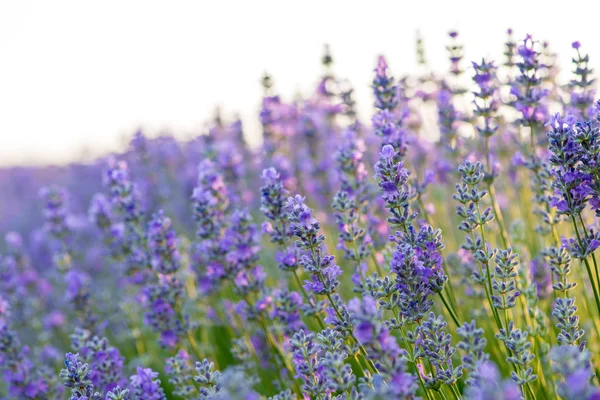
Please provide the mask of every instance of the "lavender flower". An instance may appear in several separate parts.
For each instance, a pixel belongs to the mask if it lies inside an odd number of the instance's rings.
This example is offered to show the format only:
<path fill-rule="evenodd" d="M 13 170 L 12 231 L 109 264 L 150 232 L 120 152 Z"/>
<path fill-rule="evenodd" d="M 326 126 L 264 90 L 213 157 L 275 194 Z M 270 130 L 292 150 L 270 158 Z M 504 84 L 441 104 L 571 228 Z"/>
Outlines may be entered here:
<path fill-rule="evenodd" d="M 327 381 L 321 372 L 322 369 L 319 364 L 318 355 L 321 349 L 314 339 L 314 334 L 310 333 L 306 334 L 304 330 L 300 330 L 291 338 L 290 343 L 293 354 L 293 360 L 298 376 L 303 380 L 302 391 L 307 395 L 312 396 L 316 396 L 327 391 Z"/>
<path fill-rule="evenodd" d="M 399 315 L 402 319 L 401 323 L 413 323 L 419 321 L 425 317 L 433 305 L 431 297 L 433 293 L 441 291 L 444 283 L 447 278 L 441 269 L 441 259 L 436 250 L 431 251 L 431 247 L 424 252 L 419 244 L 411 245 L 408 240 L 414 232 L 412 226 L 406 234 L 398 233 L 398 237 L 393 238 L 397 244 L 390 263 L 391 269 L 395 274 L 397 292 L 392 295 L 395 304 L 399 309 Z"/>
<path fill-rule="evenodd" d="M 197 260 L 194 266 L 199 278 L 201 291 L 208 293 L 218 290 L 218 282 L 225 276 L 225 255 L 227 251 L 227 247 L 223 240 L 223 236 L 226 225 L 226 217 L 225 212 L 228 206 L 227 197 L 227 191 L 222 176 L 210 160 L 206 159 L 198 166 L 198 182 L 192 195 L 192 206 L 195 220 L 198 228 L 196 234 L 200 240 L 196 247 Z"/>
<path fill-rule="evenodd" d="M 343 134 L 343 141 L 338 148 L 335 154 L 335 159 L 339 168 L 341 185 L 341 190 L 356 198 L 358 202 L 362 202 L 362 197 L 366 188 L 368 174 L 366 167 L 363 161 L 366 150 L 366 146 L 364 142 L 358 135 L 357 128 L 351 126 Z"/>
<path fill-rule="evenodd" d="M 144 316 L 145 323 L 149 325 L 154 331 L 160 334 L 160 344 L 164 347 L 175 347 L 185 335 L 189 328 L 189 320 L 187 316 L 181 314 L 180 308 L 180 304 L 183 294 L 183 284 L 175 277 L 171 275 L 160 275 L 157 283 L 149 285 L 143 291 L 146 299 L 147 311 Z"/>
<path fill-rule="evenodd" d="M 377 66 L 375 70 L 376 74 L 372 86 L 375 97 L 375 107 L 381 110 L 393 110 L 396 106 L 398 101 L 396 88 L 393 77 L 388 76 L 388 66 L 387 62 L 383 56 L 379 56 Z"/>
<path fill-rule="evenodd" d="M 143 281 L 146 268 L 148 264 L 144 234 L 142 205 L 139 196 L 138 188 L 130 181 L 128 165 L 123 161 L 119 162 L 112 158 L 108 160 L 107 168 L 104 172 L 103 179 L 104 186 L 108 189 L 113 208 L 114 213 L 123 220 L 125 230 L 123 234 L 124 243 L 123 250 L 127 269 L 126 271 L 129 276 L 135 276 L 138 281 Z"/>
<path fill-rule="evenodd" d="M 96 389 L 102 392 L 110 391 L 118 387 L 126 387 L 126 382 L 123 375 L 124 363 L 124 357 L 122 357 L 118 349 L 109 345 L 108 339 L 96 336 L 92 336 L 90 332 L 82 329 L 77 329 L 71 336 L 72 346 L 73 350 L 77 351 L 81 359 L 88 364 L 90 369 L 89 378 Z"/>
<path fill-rule="evenodd" d="M 206 359 L 201 362 L 197 362 L 195 368 L 198 375 L 194 376 L 194 381 L 200 385 L 200 391 L 201 397 L 208 398 L 217 394 L 220 390 L 219 380 L 221 376 L 221 372 L 214 370 L 214 363 L 210 362 Z"/>
<path fill-rule="evenodd" d="M 105 195 L 101 193 L 95 194 L 90 203 L 88 213 L 90 221 L 104 231 L 108 230 L 111 226 L 113 217 L 111 204 Z"/>
<path fill-rule="evenodd" d="M 167 359 L 166 362 L 165 372 L 169 377 L 169 382 L 174 386 L 173 395 L 184 398 L 190 398 L 193 393 L 197 391 L 193 384 L 193 370 L 189 356 L 185 350 L 181 350 L 174 356 Z"/>
<path fill-rule="evenodd" d="M 539 60 L 539 53 L 535 48 L 536 43 L 529 34 L 520 46 L 516 47 L 520 59 L 516 64 L 520 72 L 519 76 L 516 77 L 511 89 L 511 93 L 515 100 L 511 103 L 522 116 L 516 122 L 520 125 L 528 126 L 532 128 L 531 137 L 535 140 L 533 129 L 545 120 L 547 111 L 543 101 L 547 94 L 546 90 L 541 87 L 542 79 L 539 74 L 542 66 Z"/>
<path fill-rule="evenodd" d="M 455 352 L 455 348 L 451 344 L 451 335 L 444 332 L 447 325 L 442 316 L 436 317 L 432 311 L 426 320 L 417 328 L 415 338 L 415 349 L 414 358 L 424 357 L 431 363 L 434 374 L 423 377 L 426 387 L 438 389 L 442 382 L 452 387 L 462 375 L 463 364 L 453 367 L 452 357 Z"/>
<path fill-rule="evenodd" d="M 176 232 L 171 228 L 171 219 L 165 216 L 163 211 L 161 210 L 154 215 L 148 226 L 147 241 L 148 248 L 150 255 L 150 261 L 153 268 L 158 274 L 171 274 L 175 273 L 180 269 L 182 256 L 179 252 Z"/>
<path fill-rule="evenodd" d="M 332 352 L 328 351 L 320 358 L 320 366 L 322 370 L 322 373 L 327 382 L 327 389 L 333 392 L 341 392 L 350 391 L 354 384 L 356 378 L 353 373 L 351 366 L 344 362 L 348 355 L 346 352 L 338 351 Z"/>
<path fill-rule="evenodd" d="M 577 309 L 574 298 L 561 297 L 556 300 L 552 314 L 557 320 L 556 327 L 561 330 L 558 335 L 557 340 L 560 345 L 565 345 L 576 346 L 583 337 L 584 333 L 584 329 L 579 329 L 579 317 L 576 315 Z M 585 341 L 580 344 L 582 349 L 585 345 Z"/>
<path fill-rule="evenodd" d="M 158 373 L 153 371 L 149 368 L 137 367 L 136 374 L 130 377 L 132 392 L 135 399 L 154 400 L 166 400 L 165 393 L 161 387 L 161 383 L 159 379 L 155 379 L 158 377 Z"/>
<path fill-rule="evenodd" d="M 469 377 L 466 382 L 471 386 L 477 383 L 482 378 L 480 369 L 485 368 L 484 365 L 489 361 L 489 354 L 485 353 L 485 349 L 487 341 L 483 335 L 484 333 L 483 329 L 477 328 L 474 319 L 469 323 L 465 323 L 457 329 L 457 332 L 461 339 L 461 340 L 457 345 L 458 348 L 465 352 L 465 354 L 462 358 L 463 368 L 469 371 Z"/>
<path fill-rule="evenodd" d="M 90 378 L 90 370 L 88 364 L 81 363 L 78 359 L 78 354 L 67 353 L 64 364 L 65 364 L 65 368 L 61 370 L 60 375 L 64 382 L 64 386 L 65 386 L 71 389 L 71 400 L 100 400 L 101 396 L 100 393 L 96 392 Z"/>
<path fill-rule="evenodd" d="M 409 202 L 416 194 L 408 187 L 408 178 L 410 174 L 402 162 L 394 163 L 394 158 L 396 154 L 394 147 L 390 145 L 384 145 L 379 155 L 381 157 L 375 166 L 376 176 L 379 181 L 379 186 L 382 191 L 382 197 L 393 215 L 387 219 L 392 228 L 401 227 L 404 231 L 411 225 L 413 220 L 416 218 L 416 214 L 411 212 L 409 208 Z"/>
<path fill-rule="evenodd" d="M 504 42 L 505 47 L 504 56 L 505 56 L 505 60 L 503 64 L 506 68 L 509 75 L 508 77 L 509 81 L 512 80 L 512 76 L 513 70 L 516 65 L 516 52 L 517 44 L 514 39 L 513 34 L 513 30 L 509 28 L 507 31 L 507 39 L 505 43 Z"/>
<path fill-rule="evenodd" d="M 113 391 L 109 391 L 106 396 L 106 400 L 130 400 L 129 390 L 127 389 L 121 389 L 120 387 L 116 387 Z"/>
<path fill-rule="evenodd" d="M 291 210 L 288 218 L 292 226 L 293 233 L 299 240 L 296 241 L 296 248 L 308 251 L 301 258 L 299 263 L 305 269 L 312 274 L 311 280 L 305 282 L 305 289 L 316 294 L 332 295 L 339 283 L 337 279 L 342 273 L 340 267 L 334 264 L 334 256 L 328 255 L 323 255 L 322 244 L 325 238 L 320 232 L 320 225 L 318 221 L 312 217 L 312 210 L 304 203 L 305 198 L 297 194 L 294 198 L 289 197 L 286 206 Z"/>
<path fill-rule="evenodd" d="M 41 190 L 40 194 L 43 198 L 45 203 L 44 212 L 46 222 L 45 229 L 48 233 L 51 240 L 51 244 L 54 250 L 53 257 L 55 263 L 58 268 L 63 271 L 71 268 L 71 257 L 69 247 L 69 241 L 72 233 L 67 223 L 68 212 L 66 203 L 67 199 L 67 193 L 63 188 L 57 187 L 49 187 Z"/>
<path fill-rule="evenodd" d="M 514 307 L 517 299 L 520 294 L 516 287 L 515 279 L 518 275 L 514 268 L 518 266 L 517 258 L 518 254 L 513 253 L 511 247 L 505 250 L 499 249 L 494 258 L 496 263 L 495 272 L 495 278 L 492 282 L 492 288 L 496 295 L 492 295 L 493 306 L 501 310 L 506 310 Z"/>
<path fill-rule="evenodd" d="M 296 292 L 290 292 L 286 290 L 275 290 L 272 292 L 273 302 L 273 308 L 269 316 L 271 319 L 280 323 L 285 334 L 291 337 L 295 331 L 296 332 L 305 327 L 304 323 L 302 320 L 301 312 L 303 309 L 303 297 Z"/>
<path fill-rule="evenodd" d="M 332 206 L 335 211 L 335 218 L 340 232 L 338 248 L 344 251 L 344 258 L 354 261 L 359 264 L 369 256 L 371 252 L 369 245 L 371 241 L 365 229 L 360 226 L 358 220 L 360 215 L 355 198 L 349 196 L 348 192 L 344 191 L 340 191 L 335 194 Z"/>
<path fill-rule="evenodd" d="M 259 395 L 254 390 L 255 380 L 252 378 L 247 376 L 242 368 L 238 367 L 230 367 L 223 372 L 219 380 L 220 391 L 215 395 L 207 398 L 218 400 L 259 400 Z"/>
<path fill-rule="evenodd" d="M 444 150 L 448 150 L 451 154 L 457 152 L 460 139 L 458 132 L 460 121 L 464 119 L 463 115 L 457 110 L 453 103 L 453 94 L 451 89 L 445 81 L 441 81 L 441 86 L 436 97 L 438 113 L 438 124 L 440 131 L 440 143 L 444 146 Z"/>
<path fill-rule="evenodd" d="M 268 220 L 263 227 L 263 231 L 269 234 L 272 242 L 284 247 L 290 234 L 287 224 L 288 212 L 285 206 L 285 202 L 288 192 L 283 185 L 280 174 L 273 168 L 269 168 L 262 171 L 261 177 L 265 183 L 261 188 L 261 210 Z"/>
<path fill-rule="evenodd" d="M 549 159 L 550 164 L 554 167 L 552 173 L 555 179 L 551 186 L 555 189 L 555 195 L 551 197 L 549 203 L 552 207 L 556 207 L 559 214 L 564 214 L 570 216 L 578 216 L 586 206 L 590 192 L 588 182 L 592 177 L 577 170 L 576 166 L 580 159 L 581 155 L 574 140 L 574 131 L 573 119 L 568 117 L 563 119 L 557 114 L 552 117 L 548 123 L 550 129 L 547 134 L 549 144 L 548 148 L 552 154 Z"/>
<path fill-rule="evenodd" d="M 480 365 L 479 372 L 479 378 L 475 383 L 466 390 L 465 398 L 471 400 L 518 400 L 522 398 L 521 392 L 518 388 L 518 386 L 511 382 L 502 381 L 497 367 L 493 363 L 487 362 Z"/>
<path fill-rule="evenodd" d="M 388 66 L 384 56 L 379 56 L 376 70 L 376 74 L 372 85 L 375 97 L 375 106 L 378 110 L 372 119 L 373 128 L 376 135 L 383 139 L 383 144 L 388 144 L 392 145 L 397 149 L 399 158 L 403 156 L 406 150 L 406 134 L 401 125 L 406 114 L 404 107 L 398 114 L 395 110 L 398 105 L 400 98 L 398 88 L 394 83 L 394 78 L 388 76 L 387 70 Z"/>
<path fill-rule="evenodd" d="M 129 169 L 126 162 L 110 158 L 107 163 L 107 168 L 104 173 L 103 178 L 103 184 L 108 190 L 116 212 L 129 224 L 132 224 L 134 228 L 140 223 L 142 215 L 141 204 L 137 196 L 136 187 L 131 181 L 129 175 Z"/>
<path fill-rule="evenodd" d="M 590 196 L 589 202 L 592 208 L 595 212 L 596 216 L 600 215 L 600 185 L 597 178 L 600 176 L 600 141 L 599 124 L 589 121 L 576 123 L 573 130 L 574 135 L 573 140 L 576 145 L 580 163 L 577 167 L 578 170 L 593 178 L 586 181 L 586 190 Z"/>
<path fill-rule="evenodd" d="M 214 163 L 206 159 L 198 165 L 198 183 L 192 195 L 194 217 L 198 227 L 197 236 L 202 239 L 211 239 L 217 236 L 221 229 L 224 221 L 224 213 L 228 205 L 226 187 L 222 176 L 216 169 Z"/>
<path fill-rule="evenodd" d="M 586 350 L 582 350 L 576 346 L 566 345 L 553 347 L 550 351 L 550 358 L 552 362 L 552 371 L 560 377 L 558 384 L 558 394 L 563 398 L 567 400 L 584 399 L 595 399 L 600 393 L 599 389 L 590 385 L 593 374 L 591 364 L 591 354 Z"/>
<path fill-rule="evenodd" d="M 268 400 L 294 400 L 297 398 L 296 397 L 290 389 L 281 392 L 274 396 L 271 397 L 270 396 Z"/>
<path fill-rule="evenodd" d="M 450 31 L 449 36 L 451 39 L 452 43 L 446 46 L 447 51 L 448 51 L 451 64 L 450 73 L 454 78 L 457 81 L 464 72 L 461 67 L 460 63 L 464 56 L 464 49 L 462 45 L 458 42 L 458 31 Z M 467 90 L 457 87 L 452 90 L 454 95 L 459 95 L 464 94 Z"/>
<path fill-rule="evenodd" d="M 496 74 L 497 68 L 493 62 L 487 62 L 483 58 L 480 64 L 473 62 L 475 73 L 472 80 L 478 85 L 478 92 L 474 92 L 475 98 L 474 102 L 475 108 L 475 114 L 479 119 L 483 121 L 483 126 L 479 125 L 476 128 L 479 134 L 485 138 L 492 136 L 498 129 L 498 124 L 496 120 L 496 114 L 500 105 L 498 95 L 498 90 L 496 86 Z"/>
<path fill-rule="evenodd" d="M 528 333 L 514 328 L 514 324 L 511 320 L 505 329 L 501 329 L 499 334 L 495 334 L 497 338 L 504 342 L 506 346 L 510 351 L 512 355 L 507 357 L 507 361 L 515 365 L 517 372 L 512 371 L 511 377 L 514 382 L 522 387 L 537 379 L 537 375 L 533 373 L 533 369 L 530 365 L 535 356 L 530 351 L 532 345 L 528 339 Z"/>
<path fill-rule="evenodd" d="M 473 105 L 466 104 L 465 50 L 456 31 L 448 39 L 449 71 L 434 74 L 426 64 L 422 39 L 417 37 L 418 73 L 393 78 L 385 58 L 379 57 L 373 76 L 374 113 L 365 125 L 351 83 L 334 75 L 331 54 L 327 48 L 315 89 L 286 101 L 287 94 L 276 95 L 272 79 L 266 75 L 260 115 L 263 143 L 250 147 L 239 117 L 217 109 L 200 136 L 185 141 L 162 135 L 153 139 L 137 131 L 129 146 L 108 159 L 48 168 L 0 168 L 0 231 L 7 233 L 0 250 L 0 399 L 58 400 L 66 389 L 70 399 L 139 400 L 143 399 L 288 400 L 299 398 L 322 400 L 443 399 L 600 399 L 594 372 L 598 361 L 595 321 L 600 304 L 597 253 L 600 246 L 600 102 L 594 103 L 595 83 L 589 58 L 579 43 L 573 43 L 573 73 L 568 84 L 560 82 L 558 58 L 547 42 L 536 42 L 529 36 L 517 44 L 510 29 L 501 64 L 482 58 L 472 64 Z M 70 332 L 71 345 L 60 377 L 54 369 L 64 356 L 58 349 Z M 458 310 L 469 314 L 470 323 L 462 324 Z M 460 176 L 456 190 L 444 184 Z M 458 330 L 449 329 L 446 316 L 452 318 Z M 449 208 L 454 193 L 457 217 Z M 499 173 L 508 166 L 508 180 Z M 308 195 L 289 198 L 290 192 Z"/>
<path fill-rule="evenodd" d="M 259 233 L 256 225 L 254 224 L 251 216 L 247 209 L 236 210 L 232 213 L 230 226 L 225 233 L 225 238 L 224 240 L 228 247 L 226 258 L 228 265 L 227 270 L 231 269 L 233 273 L 252 267 L 259 260 L 258 252 L 260 248 L 258 245 Z"/>
<path fill-rule="evenodd" d="M 595 94 L 594 86 L 595 80 L 591 77 L 594 70 L 588 67 L 589 59 L 589 55 L 583 55 L 580 50 L 581 46 L 579 42 L 573 42 L 572 46 L 577 54 L 572 60 L 575 78 L 569 82 L 570 96 L 570 110 L 584 118 L 588 115 L 593 103 Z"/>
<path fill-rule="evenodd" d="M 568 276 L 571 271 L 571 265 L 572 261 L 570 256 L 565 247 L 556 248 L 554 247 L 550 247 L 544 251 L 544 254 L 547 258 L 551 270 L 557 277 L 556 282 L 552 285 L 553 289 L 564 294 L 566 296 L 569 290 L 576 287 L 578 283 L 568 281 Z"/>
<path fill-rule="evenodd" d="M 536 296 L 541 299 L 545 299 L 549 297 L 553 289 L 552 270 L 548 263 L 545 262 L 543 258 L 537 257 L 530 261 L 530 278 L 534 285 Z"/>
<path fill-rule="evenodd" d="M 21 345 L 18 334 L 10 329 L 5 318 L 7 313 L 6 306 L 0 307 L 4 310 L 0 315 L 0 369 L 3 374 L 3 378 L 8 391 L 6 394 L 13 398 L 26 399 L 34 399 L 43 398 L 47 396 L 58 395 L 58 389 L 53 386 L 51 381 L 47 379 L 42 370 L 41 366 L 35 365 L 29 357 L 29 348 Z"/>
<path fill-rule="evenodd" d="M 409 398 L 416 392 L 416 381 L 414 376 L 408 373 L 406 365 L 402 357 L 404 351 L 400 349 L 396 340 L 390 333 L 388 329 L 382 322 L 381 310 L 377 309 L 377 302 L 370 296 L 364 296 L 362 300 L 352 299 L 347 307 L 352 314 L 352 319 L 355 326 L 355 336 L 367 350 L 368 355 L 373 360 L 380 377 L 391 386 L 391 391 L 402 398 Z"/>

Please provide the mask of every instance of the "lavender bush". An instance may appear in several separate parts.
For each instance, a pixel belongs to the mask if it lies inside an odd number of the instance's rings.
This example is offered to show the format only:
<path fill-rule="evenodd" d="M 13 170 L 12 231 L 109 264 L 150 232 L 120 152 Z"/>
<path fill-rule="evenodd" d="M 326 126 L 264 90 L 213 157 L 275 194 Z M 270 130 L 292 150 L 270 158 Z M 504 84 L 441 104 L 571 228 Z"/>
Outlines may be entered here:
<path fill-rule="evenodd" d="M 171 137 L 150 138 L 136 132 L 127 150 L 88 164 L 43 169 L 17 168 L 1 171 L 0 224 L 5 239 L 0 248 L 0 399 L 72 399 L 148 400 L 177 399 L 352 399 L 600 399 L 600 272 L 598 266 L 600 199 L 600 101 L 595 101 L 594 74 L 584 46 L 573 42 L 573 72 L 559 74 L 551 47 L 529 35 L 519 41 L 509 29 L 503 60 L 478 59 L 468 66 L 458 32 L 449 32 L 447 75 L 431 74 L 428 69 L 423 40 L 417 39 L 418 74 L 398 77 L 382 55 L 374 65 L 372 87 L 374 106 L 370 122 L 359 119 L 351 85 L 333 73 L 331 52 L 326 48 L 320 80 L 313 94 L 289 102 L 274 91 L 273 79 L 266 75 L 259 117 L 263 132 L 261 146 L 247 146 L 240 120 L 226 121 L 218 114 L 204 134 L 184 143 Z"/>

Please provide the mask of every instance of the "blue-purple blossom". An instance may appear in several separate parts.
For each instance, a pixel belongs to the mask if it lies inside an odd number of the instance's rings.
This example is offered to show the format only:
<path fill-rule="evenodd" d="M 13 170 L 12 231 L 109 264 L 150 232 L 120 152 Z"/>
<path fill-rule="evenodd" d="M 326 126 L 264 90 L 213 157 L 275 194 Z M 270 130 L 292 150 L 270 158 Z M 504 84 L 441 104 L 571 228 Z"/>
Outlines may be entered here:
<path fill-rule="evenodd" d="M 6 385 L 7 393 L 11 398 L 26 399 L 36 399 L 43 398 L 47 396 L 58 395 L 58 388 L 53 386 L 53 382 L 47 379 L 43 370 L 43 366 L 33 362 L 30 356 L 30 349 L 26 346 L 22 346 L 19 337 L 15 331 L 11 330 L 7 323 L 6 318 L 8 314 L 7 306 L 0 297 L 2 312 L 0 312 L 0 371 L 2 371 L 3 380 Z"/>
<path fill-rule="evenodd" d="M 394 147 L 390 145 L 384 145 L 381 150 L 379 160 L 375 166 L 376 177 L 382 193 L 381 195 L 387 206 L 392 214 L 387 220 L 393 228 L 400 227 L 405 230 L 417 216 L 409 208 L 409 202 L 415 195 L 414 191 L 410 188 L 408 180 L 410 173 L 404 166 L 403 162 L 395 162 L 396 151 Z"/>
<path fill-rule="evenodd" d="M 165 216 L 162 210 L 154 215 L 148 226 L 147 240 L 150 257 L 150 261 L 153 269 L 160 274 L 172 274 L 177 272 L 181 268 L 182 257 L 178 248 L 178 242 L 176 233 L 172 226 L 171 218 Z"/>
<path fill-rule="evenodd" d="M 60 375 L 64 382 L 64 386 L 70 389 L 71 393 L 70 400 L 101 400 L 101 395 L 95 389 L 90 378 L 90 370 L 88 364 L 83 363 L 78 360 L 78 354 L 67 353 L 64 362 L 65 368 L 61 370 Z"/>
<path fill-rule="evenodd" d="M 528 34 L 522 44 L 517 46 L 517 52 L 519 59 L 516 64 L 520 73 L 515 79 L 511 88 L 511 93 L 514 98 L 512 104 L 520 114 L 520 118 L 516 121 L 521 125 L 530 127 L 533 129 L 544 122 L 547 116 L 547 109 L 544 100 L 547 95 L 547 91 L 541 87 L 542 79 L 539 73 L 543 66 L 539 59 L 540 54 L 536 47 L 537 42 Z"/>
<path fill-rule="evenodd" d="M 153 371 L 149 368 L 137 367 L 136 374 L 132 375 L 130 379 L 133 397 L 136 399 L 159 400 L 166 400 L 165 394 L 161 386 L 161 382 L 158 378 L 158 373 Z"/>
<path fill-rule="evenodd" d="M 426 387 L 439 388 L 440 383 L 444 383 L 451 386 L 456 384 L 457 380 L 463 375 L 463 368 L 462 363 L 454 367 L 452 357 L 456 350 L 451 344 L 451 335 L 445 332 L 447 324 L 441 315 L 436 317 L 432 311 L 426 320 L 417 328 L 415 338 L 415 358 L 423 357 L 429 361 L 435 374 L 429 375 L 423 377 Z"/>
<path fill-rule="evenodd" d="M 487 341 L 484 336 L 484 330 L 476 327 L 476 323 L 473 319 L 470 323 L 465 323 L 456 330 L 462 341 L 457 344 L 457 348 L 463 351 L 464 355 L 461 359 L 463 368 L 468 371 L 468 376 L 467 383 L 471 386 L 476 385 L 483 378 L 481 369 L 485 369 L 485 365 L 489 359 L 489 354 L 485 352 Z"/>
<path fill-rule="evenodd" d="M 263 138 L 245 135 L 240 117 L 226 105 L 219 108 L 196 137 L 183 139 L 180 135 L 135 133 L 129 144 L 109 157 L 49 167 L 0 168 L 0 229 L 4 238 L 0 252 L 0 399 L 140 400 L 145 399 L 275 400 L 490 399 L 600 399 L 597 376 L 600 297 L 597 251 L 600 246 L 600 101 L 595 101 L 594 72 L 584 46 L 574 41 L 570 82 L 558 74 L 559 61 L 548 42 L 535 42 L 530 35 L 518 44 L 509 28 L 501 63 L 480 58 L 468 65 L 461 35 L 452 30 L 447 45 L 449 69 L 426 64 L 424 41 L 417 36 L 417 71 L 394 77 L 384 56 L 378 58 L 371 87 L 375 111 L 364 121 L 353 84 L 336 73 L 329 47 L 322 58 L 322 72 L 311 89 L 297 95 L 279 94 L 269 74 L 264 76 L 259 118 Z M 64 351 L 68 352 L 61 373 L 57 373 Z"/>
<path fill-rule="evenodd" d="M 589 54 L 584 54 L 580 51 L 581 43 L 577 41 L 572 43 L 572 47 L 576 52 L 576 57 L 572 57 L 574 79 L 571 80 L 568 85 L 570 92 L 569 110 L 583 118 L 589 115 L 596 94 L 594 88 L 595 79 L 593 77 L 593 69 L 589 67 Z"/>
<path fill-rule="evenodd" d="M 493 135 L 498 129 L 498 122 L 494 119 L 498 118 L 496 114 L 500 105 L 496 77 L 497 68 L 493 62 L 489 62 L 482 58 L 481 64 L 473 62 L 475 73 L 473 80 L 478 87 L 478 91 L 474 93 L 475 97 L 474 104 L 474 112 L 481 122 L 476 127 L 478 132 L 482 137 L 487 138 Z"/>
<path fill-rule="evenodd" d="M 169 382 L 174 386 L 173 395 L 174 395 L 184 398 L 189 398 L 197 390 L 194 385 L 193 374 L 194 376 L 194 369 L 193 369 L 189 354 L 184 350 L 180 350 L 177 354 L 172 357 L 166 359 L 165 373 L 169 376 Z"/>
<path fill-rule="evenodd" d="M 92 336 L 90 332 L 82 329 L 76 329 L 71 336 L 72 347 L 79 355 L 80 359 L 88 364 L 90 368 L 89 378 L 96 389 L 102 392 L 110 391 L 118 387 L 126 387 L 126 381 L 123 374 L 125 360 L 117 348 L 110 346 L 108 341 L 105 337 Z"/>
<path fill-rule="evenodd" d="M 306 281 L 304 286 L 306 290 L 313 292 L 316 294 L 329 295 L 334 292 L 339 283 L 338 278 L 342 273 L 340 267 L 334 263 L 334 256 L 322 254 L 322 244 L 325 239 L 320 232 L 320 224 L 312 215 L 312 210 L 305 203 L 305 198 L 297 194 L 294 198 L 290 197 L 286 204 L 290 210 L 289 219 L 294 234 L 298 239 L 296 242 L 296 247 L 307 251 L 302 256 L 299 263 L 307 272 L 311 273 L 311 279 Z"/>
<path fill-rule="evenodd" d="M 551 362 L 553 372 L 559 376 L 558 386 L 557 390 L 559 395 L 566 400 L 585 399 L 596 399 L 600 394 L 600 389 L 591 385 L 591 381 L 593 376 L 590 353 L 586 350 L 581 350 L 579 347 L 570 345 L 557 346 L 552 348 L 549 355 Z"/>
<path fill-rule="evenodd" d="M 156 332 L 160 334 L 160 344 L 165 347 L 172 348 L 178 345 L 189 329 L 189 319 L 187 315 L 182 314 L 181 308 L 181 301 L 183 294 L 183 283 L 174 276 L 170 275 L 160 275 L 157 282 L 149 285 L 145 287 L 143 292 L 147 311 L 144 315 L 144 321 Z"/>

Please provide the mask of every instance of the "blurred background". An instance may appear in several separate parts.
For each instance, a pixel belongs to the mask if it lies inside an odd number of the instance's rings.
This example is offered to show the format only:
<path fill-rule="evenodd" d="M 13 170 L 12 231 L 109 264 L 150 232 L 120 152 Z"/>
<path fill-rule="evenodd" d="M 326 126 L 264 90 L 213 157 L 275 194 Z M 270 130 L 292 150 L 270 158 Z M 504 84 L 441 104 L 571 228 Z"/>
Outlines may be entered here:
<path fill-rule="evenodd" d="M 564 2 L 509 0 L 501 4 L 484 1 L 314 1 L 290 2 L 261 0 L 249 1 L 140 1 L 23 0 L 0 1 L 0 166 L 62 164 L 72 161 L 87 161 L 107 152 L 124 148 L 127 138 L 140 127 L 150 137 L 166 133 L 185 139 L 200 134 L 218 105 L 225 117 L 241 116 L 248 142 L 260 141 L 259 108 L 262 92 L 260 78 L 266 70 L 273 76 L 275 91 L 287 99 L 314 89 L 322 67 L 320 61 L 325 43 L 330 44 L 336 75 L 347 78 L 355 86 L 359 115 L 367 119 L 372 109 L 371 82 L 377 54 L 385 54 L 395 75 L 416 70 L 415 39 L 418 30 L 423 38 L 430 69 L 445 72 L 449 65 L 444 47 L 448 42 L 448 30 L 459 30 L 467 61 L 488 57 L 500 60 L 507 28 L 512 27 L 518 39 L 531 32 L 536 40 L 548 40 L 565 73 L 570 70 L 571 42 L 579 40 L 590 55 L 592 67 L 600 57 L 600 43 L 597 32 L 598 5 L 591 1 L 569 1 L 569 12 L 556 7 Z"/>

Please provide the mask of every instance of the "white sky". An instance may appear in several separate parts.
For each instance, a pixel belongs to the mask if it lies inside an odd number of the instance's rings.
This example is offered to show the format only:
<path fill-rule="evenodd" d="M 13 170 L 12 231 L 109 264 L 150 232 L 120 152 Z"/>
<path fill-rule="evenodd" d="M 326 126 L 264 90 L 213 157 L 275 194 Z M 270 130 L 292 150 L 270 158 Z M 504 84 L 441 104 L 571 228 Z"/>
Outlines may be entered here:
<path fill-rule="evenodd" d="M 201 132 L 204 121 L 212 115 L 216 104 L 221 104 L 226 114 L 240 113 L 249 132 L 258 132 L 257 114 L 261 93 L 259 79 L 265 69 L 274 77 L 276 91 L 288 98 L 312 88 L 321 70 L 320 61 L 324 42 L 331 45 L 337 75 L 349 78 L 356 88 L 358 101 L 364 113 L 368 113 L 372 102 L 369 86 L 377 53 L 387 55 L 393 73 L 407 72 L 415 68 L 414 39 L 417 28 L 424 38 L 430 64 L 440 71 L 447 68 L 445 45 L 448 30 L 457 28 L 465 45 L 467 61 L 485 56 L 500 59 L 507 27 L 512 27 L 519 38 L 531 31 L 535 38 L 548 40 L 566 67 L 570 59 L 572 41 L 580 40 L 596 66 L 600 57 L 599 7 L 594 0 L 548 1 L 513 0 L 479 1 L 418 0 L 374 1 L 199 0 L 195 1 L 105 0 L 0 0 L 0 165 L 58 162 L 83 158 L 82 150 L 95 155 L 118 146 L 122 137 L 141 126 L 151 135 L 166 129 L 182 137 Z"/>

